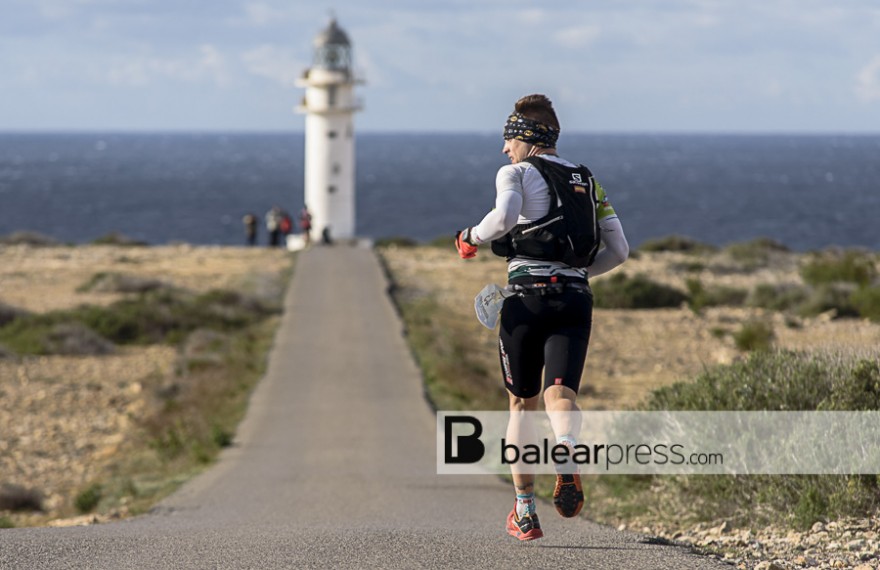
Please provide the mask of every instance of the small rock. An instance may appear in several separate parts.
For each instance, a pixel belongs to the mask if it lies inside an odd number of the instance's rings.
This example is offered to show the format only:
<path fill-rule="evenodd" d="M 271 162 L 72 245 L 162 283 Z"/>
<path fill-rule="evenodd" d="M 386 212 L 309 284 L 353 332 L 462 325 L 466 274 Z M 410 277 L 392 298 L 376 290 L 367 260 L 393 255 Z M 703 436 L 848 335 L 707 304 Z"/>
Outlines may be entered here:
<path fill-rule="evenodd" d="M 816 522 L 811 528 L 811 533 L 816 533 L 825 531 L 825 525 L 821 522 Z"/>
<path fill-rule="evenodd" d="M 850 551 L 855 551 L 863 549 L 867 542 L 863 539 L 856 539 L 850 541 L 846 543 L 846 549 Z"/>
<path fill-rule="evenodd" d="M 868 564 L 861 564 L 859 565 L 854 567 L 853 570 L 875 570 L 875 567 Z"/>

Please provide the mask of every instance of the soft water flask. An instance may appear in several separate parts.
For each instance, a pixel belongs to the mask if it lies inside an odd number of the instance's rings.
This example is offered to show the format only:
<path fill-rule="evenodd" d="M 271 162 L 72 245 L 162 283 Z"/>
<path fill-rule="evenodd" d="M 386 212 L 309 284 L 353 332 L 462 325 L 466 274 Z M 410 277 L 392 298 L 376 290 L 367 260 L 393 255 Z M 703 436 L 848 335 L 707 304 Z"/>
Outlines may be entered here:
<path fill-rule="evenodd" d="M 504 290 L 496 284 L 488 284 L 475 298 L 475 310 L 477 317 L 481 324 L 491 330 L 495 327 L 506 295 Z"/>

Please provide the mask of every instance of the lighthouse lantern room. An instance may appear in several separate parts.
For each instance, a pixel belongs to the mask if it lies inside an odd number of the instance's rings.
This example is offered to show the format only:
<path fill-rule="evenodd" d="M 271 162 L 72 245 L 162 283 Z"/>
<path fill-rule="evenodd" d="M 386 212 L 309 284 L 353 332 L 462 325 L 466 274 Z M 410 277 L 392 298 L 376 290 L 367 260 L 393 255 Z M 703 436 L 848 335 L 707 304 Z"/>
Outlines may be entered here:
<path fill-rule="evenodd" d="M 314 39 L 314 55 L 312 66 L 305 71 L 297 85 L 305 88 L 305 95 L 297 111 L 305 114 L 305 203 L 311 213 L 313 237 L 320 239 L 323 234 L 344 240 L 355 236 L 355 165 L 353 115 L 362 108 L 354 96 L 354 86 L 362 81 L 354 79 L 351 45 L 347 35 L 332 18 L 328 26 Z"/>

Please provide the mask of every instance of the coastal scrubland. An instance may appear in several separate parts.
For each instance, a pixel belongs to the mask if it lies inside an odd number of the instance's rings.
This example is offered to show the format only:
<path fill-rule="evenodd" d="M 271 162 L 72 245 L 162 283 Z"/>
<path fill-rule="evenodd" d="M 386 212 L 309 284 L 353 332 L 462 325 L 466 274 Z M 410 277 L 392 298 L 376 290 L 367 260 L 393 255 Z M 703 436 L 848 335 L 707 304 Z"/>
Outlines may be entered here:
<path fill-rule="evenodd" d="M 622 267 L 591 281 L 595 302 L 593 333 L 578 400 L 584 410 L 880 410 L 880 294 L 877 252 L 834 248 L 813 252 L 793 252 L 773 240 L 761 239 L 715 247 L 679 235 L 645 242 Z M 713 552 L 747 569 L 762 561 L 785 567 L 858 567 L 880 557 L 880 479 L 876 476 L 595 476 L 587 477 L 587 516 L 598 521 Z M 506 409 L 507 397 L 500 378 L 496 333 L 481 326 L 474 315 L 473 298 L 486 283 L 506 283 L 505 261 L 482 252 L 474 260 L 459 260 L 449 239 L 419 245 L 407 240 L 388 240 L 377 247 L 392 283 L 392 295 L 405 322 L 408 339 L 425 377 L 427 395 L 437 409 Z M 538 478 L 538 493 L 550 494 L 552 478 Z"/>
<path fill-rule="evenodd" d="M 147 247 L 119 242 L 73 246 L 27 242 L 0 245 L 0 521 L 0 526 L 79 524 L 139 514 L 212 462 L 218 451 L 232 442 L 237 423 L 244 414 L 249 392 L 263 374 L 267 354 L 280 318 L 282 296 L 293 267 L 292 255 L 280 250 L 178 245 Z"/>

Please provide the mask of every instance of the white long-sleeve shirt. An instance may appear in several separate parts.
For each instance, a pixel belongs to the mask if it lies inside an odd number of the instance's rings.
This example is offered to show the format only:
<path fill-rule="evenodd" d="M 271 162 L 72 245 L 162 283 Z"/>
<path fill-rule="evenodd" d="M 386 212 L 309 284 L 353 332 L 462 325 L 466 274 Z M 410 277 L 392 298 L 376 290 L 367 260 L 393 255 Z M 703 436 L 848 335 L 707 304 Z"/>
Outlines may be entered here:
<path fill-rule="evenodd" d="M 527 161 L 500 167 L 496 177 L 496 205 L 473 230 L 473 240 L 479 244 L 486 243 L 503 236 L 518 224 L 531 223 L 546 215 L 551 209 L 551 195 L 546 182 L 538 170 Z M 620 221 L 601 186 L 597 184 L 597 194 L 599 205 L 597 214 L 601 235 L 601 247 L 592 264 L 586 268 L 572 268 L 565 263 L 518 258 L 511 259 L 508 267 L 509 277 L 522 275 L 543 276 L 562 275 L 586 277 L 593 277 L 606 272 L 623 263 L 628 257 L 629 247 Z M 577 166 L 557 156 L 544 154 L 540 158 L 570 167 Z"/>

